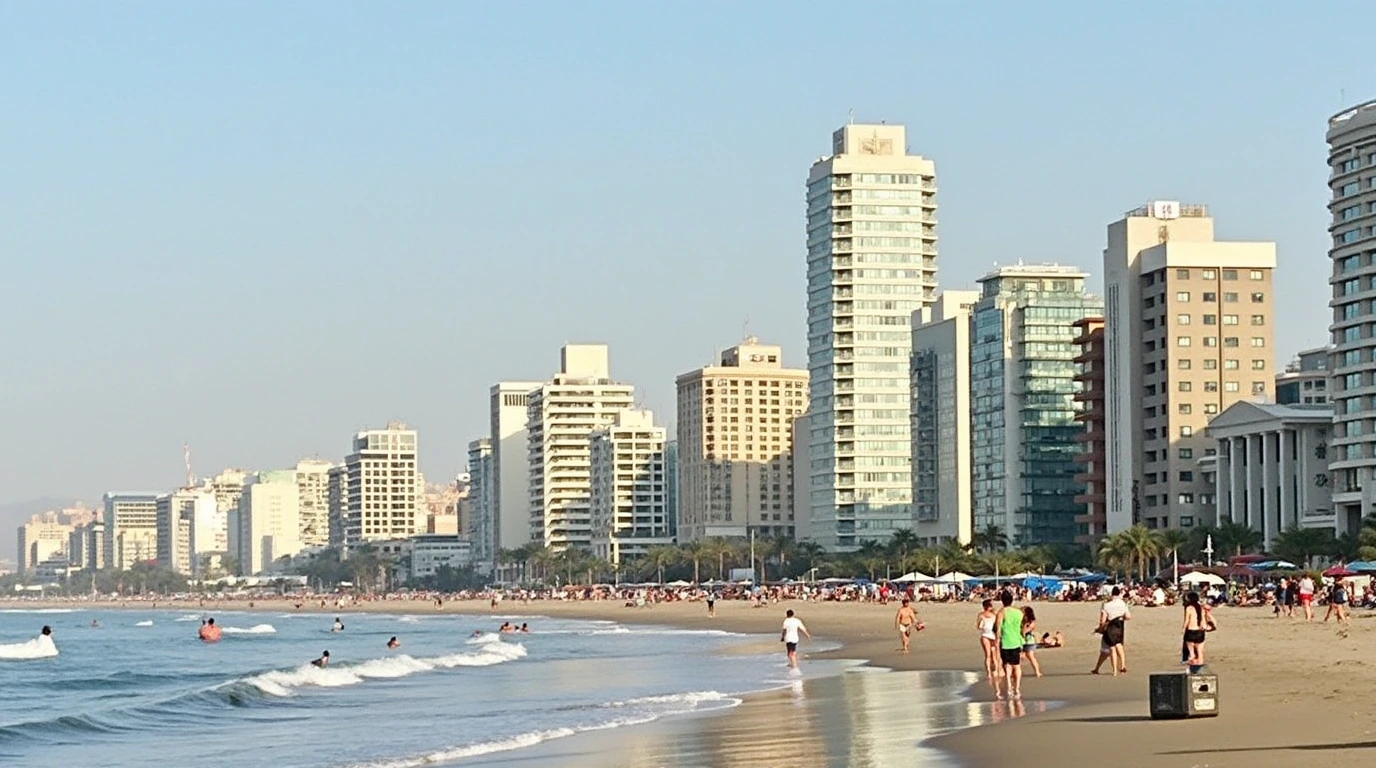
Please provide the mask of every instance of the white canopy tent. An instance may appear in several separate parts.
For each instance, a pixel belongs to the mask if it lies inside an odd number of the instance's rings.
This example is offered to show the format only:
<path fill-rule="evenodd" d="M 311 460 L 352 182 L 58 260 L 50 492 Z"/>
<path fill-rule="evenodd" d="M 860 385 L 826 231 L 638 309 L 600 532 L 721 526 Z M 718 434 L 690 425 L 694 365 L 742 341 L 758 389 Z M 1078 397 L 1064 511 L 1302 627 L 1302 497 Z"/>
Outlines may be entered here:
<path fill-rule="evenodd" d="M 1179 581 L 1183 583 L 1200 584 L 1207 584 L 1221 586 L 1225 584 L 1225 580 L 1221 577 L 1215 574 L 1196 571 L 1179 576 Z"/>

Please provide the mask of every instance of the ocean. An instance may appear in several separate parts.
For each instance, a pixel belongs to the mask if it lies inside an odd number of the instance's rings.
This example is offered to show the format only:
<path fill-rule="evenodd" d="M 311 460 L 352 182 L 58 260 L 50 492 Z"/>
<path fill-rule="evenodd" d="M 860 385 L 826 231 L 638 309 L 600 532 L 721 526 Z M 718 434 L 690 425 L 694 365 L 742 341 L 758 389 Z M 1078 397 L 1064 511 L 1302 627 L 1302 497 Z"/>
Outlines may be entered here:
<path fill-rule="evenodd" d="M 330 633 L 333 615 L 209 612 L 225 630 L 222 642 L 204 645 L 195 638 L 203 614 L 187 611 L 33 611 L 0 609 L 0 765 L 122 768 L 160 763 L 208 768 L 270 765 L 279 768 L 414 768 L 453 765 L 571 765 L 563 743 L 578 743 L 577 734 L 623 737 L 636 729 L 618 729 L 735 708 L 748 692 L 791 691 L 795 701 L 807 685 L 819 692 L 855 676 L 847 662 L 808 660 L 800 673 L 785 668 L 782 654 L 742 653 L 747 636 L 712 630 L 686 630 L 524 616 L 343 614 L 344 632 Z M 678 738 L 662 744 L 654 764 L 712 764 L 715 759 L 695 746 L 680 761 L 671 753 L 688 747 Z M 958 674 L 938 680 L 943 704 L 964 712 L 968 705 L 957 694 L 973 678 Z M 58 655 L 48 657 L 34 639 L 44 623 L 52 626 Z M 490 634 L 507 618 L 531 624 L 531 634 Z M 943 730 L 969 724 L 969 715 L 948 716 Z M 307 664 L 328 649 L 332 662 L 325 670 Z M 402 643 L 395 651 L 384 647 L 392 635 Z"/>

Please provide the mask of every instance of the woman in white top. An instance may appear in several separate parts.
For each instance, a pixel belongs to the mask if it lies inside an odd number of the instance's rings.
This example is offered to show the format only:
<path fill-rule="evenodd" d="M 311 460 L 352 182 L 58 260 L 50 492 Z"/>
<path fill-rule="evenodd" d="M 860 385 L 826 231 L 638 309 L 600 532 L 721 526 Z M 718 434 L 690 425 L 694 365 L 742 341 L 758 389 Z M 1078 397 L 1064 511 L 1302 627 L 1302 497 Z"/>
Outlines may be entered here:
<path fill-rule="evenodd" d="M 996 697 L 1001 697 L 1001 682 L 999 647 L 995 633 L 996 614 L 993 610 L 993 600 L 985 599 L 982 604 L 982 610 L 978 615 L 975 627 L 979 633 L 981 647 L 984 658 L 984 665 L 988 679 L 995 690 Z"/>

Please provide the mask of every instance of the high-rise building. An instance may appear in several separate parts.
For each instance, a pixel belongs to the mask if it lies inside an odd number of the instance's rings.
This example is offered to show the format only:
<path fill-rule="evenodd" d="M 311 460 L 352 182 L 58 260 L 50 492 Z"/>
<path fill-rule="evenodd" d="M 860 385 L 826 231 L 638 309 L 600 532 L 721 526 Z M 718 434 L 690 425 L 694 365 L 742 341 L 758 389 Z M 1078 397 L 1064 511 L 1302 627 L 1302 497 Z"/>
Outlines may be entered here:
<path fill-rule="evenodd" d="M 224 515 L 219 511 L 216 495 L 210 486 L 186 487 L 157 497 L 157 559 L 160 566 L 187 576 L 200 575 L 204 569 L 215 565 L 209 560 L 227 551 L 227 528 Z"/>
<path fill-rule="evenodd" d="M 494 557 L 502 550 L 512 550 L 529 544 L 532 540 L 530 493 L 529 436 L 527 425 L 529 417 L 529 397 L 531 392 L 543 386 L 543 382 L 521 381 L 508 381 L 494 384 L 490 392 L 490 436 L 492 475 L 491 491 L 492 551 Z"/>
<path fill-rule="evenodd" d="M 614 424 L 618 413 L 633 406 L 634 387 L 610 379 L 608 347 L 598 344 L 567 344 L 561 350 L 561 370 L 553 379 L 529 393 L 527 428 L 528 433 L 530 526 L 533 542 L 559 550 L 574 546 L 586 549 L 591 546 L 590 475 L 589 436 L 594 430 Z"/>
<path fill-rule="evenodd" d="M 829 550 L 850 550 L 867 539 L 886 540 L 893 530 L 912 528 L 911 499 L 909 393 L 910 319 L 913 312 L 934 301 L 937 273 L 935 171 L 933 162 L 907 152 L 904 126 L 849 124 L 834 132 L 832 154 L 815 161 L 808 176 L 807 199 L 808 358 L 811 388 L 809 428 L 810 486 L 810 536 Z"/>
<path fill-rule="evenodd" d="M 1016 546 L 1050 543 L 1074 543 L 1077 531 L 1075 519 L 1080 510 L 1073 497 L 1083 489 L 1075 481 L 1075 457 L 1081 447 L 1077 437 L 1084 429 L 1076 422 L 1074 344 L 1076 321 L 1102 313 L 1102 299 L 1084 293 L 1085 273 L 1074 267 L 1055 265 L 1016 265 L 997 268 L 979 279 L 983 295 L 971 311 L 971 451 L 973 524 L 976 534 L 994 525 Z"/>
<path fill-rule="evenodd" d="M 60 521 L 56 513 L 49 512 L 34 516 L 26 523 L 18 527 L 18 545 L 17 574 L 27 575 L 44 564 L 59 561 L 65 565 L 69 561 L 70 549 L 70 539 L 75 526 Z M 78 568 L 81 562 L 75 562 Z"/>
<path fill-rule="evenodd" d="M 329 545 L 329 471 L 335 466 L 333 462 L 317 459 L 305 459 L 297 463 L 295 470 L 300 498 L 299 509 L 301 529 L 300 538 L 303 547 L 323 547 Z"/>
<path fill-rule="evenodd" d="M 1127 213 L 1124 218 L 1109 225 L 1104 255 L 1107 532 L 1113 533 L 1139 522 L 1149 528 L 1192 527 L 1215 518 L 1215 489 L 1198 468 L 1198 460 L 1215 452 L 1217 445 L 1203 433 L 1210 419 L 1240 399 L 1269 399 L 1273 393 L 1272 326 L 1272 272 L 1276 264 L 1275 243 L 1215 241 L 1213 221 L 1205 206 L 1156 200 Z"/>
<path fill-rule="evenodd" d="M 972 538 L 970 411 L 970 308 L 981 298 L 978 291 L 944 290 L 933 307 L 920 309 L 912 316 L 911 401 L 914 532 L 924 546 L 936 546 L 951 541 L 969 545 Z"/>
<path fill-rule="evenodd" d="M 352 545 L 364 542 L 404 538 L 426 532 L 425 511 L 420 493 L 422 483 L 418 469 L 418 433 L 399 422 L 391 422 L 385 429 L 359 431 L 353 439 L 353 451 L 346 458 L 347 485 L 344 530 L 345 544 Z"/>
<path fill-rule="evenodd" d="M 102 558 L 107 568 L 118 570 L 127 570 L 137 563 L 155 562 L 158 553 L 157 494 L 146 493 L 110 492 L 104 495 L 104 534 Z"/>
<path fill-rule="evenodd" d="M 1085 426 L 1078 438 L 1084 447 L 1074 460 L 1081 466 L 1074 479 L 1084 489 L 1075 499 L 1076 504 L 1082 505 L 1082 513 L 1076 517 L 1078 543 L 1091 544 L 1103 538 L 1107 532 L 1105 481 L 1105 366 L 1104 319 L 1100 317 L 1088 317 L 1076 322 L 1077 335 L 1073 342 L 1078 350 L 1073 362 L 1078 366 L 1075 378 L 1079 385 L 1074 399 L 1081 405 L 1075 419 Z"/>
<path fill-rule="evenodd" d="M 591 526 L 591 550 L 594 555 L 616 565 L 622 564 L 623 558 L 641 556 L 654 546 L 674 544 L 667 501 L 670 476 L 665 469 L 666 429 L 654 424 L 653 415 L 649 410 L 625 410 L 616 414 L 614 422 L 591 432 L 589 439 L 591 486 L 590 502 Z"/>
<path fill-rule="evenodd" d="M 1333 350 L 1329 346 L 1300 351 L 1296 359 L 1275 375 L 1275 400 L 1278 405 L 1324 405 L 1330 403 L 1331 376 L 1329 365 Z"/>
<path fill-rule="evenodd" d="M 752 337 L 722 353 L 720 362 L 680 375 L 677 379 L 679 474 L 678 533 L 684 542 L 710 537 L 794 536 L 796 515 L 805 509 L 793 497 L 793 425 L 807 407 L 808 371 L 782 367 L 780 346 L 762 345 Z"/>
<path fill-rule="evenodd" d="M 492 457 L 492 441 L 486 437 L 469 442 L 467 464 L 470 480 L 469 496 L 470 522 L 469 537 L 472 543 L 471 554 L 476 567 L 486 574 L 495 562 L 496 538 L 493 497 L 495 481 Z"/>
<path fill-rule="evenodd" d="M 348 499 L 348 474 L 347 469 L 343 464 L 334 466 L 327 472 L 327 486 L 329 537 L 329 546 L 338 547 L 345 545 L 345 523 L 347 515 Z"/>
<path fill-rule="evenodd" d="M 236 556 L 241 575 L 255 575 L 270 569 L 279 559 L 292 556 L 301 551 L 300 494 L 296 473 L 291 470 L 257 472 L 248 479 L 239 502 L 239 548 Z"/>

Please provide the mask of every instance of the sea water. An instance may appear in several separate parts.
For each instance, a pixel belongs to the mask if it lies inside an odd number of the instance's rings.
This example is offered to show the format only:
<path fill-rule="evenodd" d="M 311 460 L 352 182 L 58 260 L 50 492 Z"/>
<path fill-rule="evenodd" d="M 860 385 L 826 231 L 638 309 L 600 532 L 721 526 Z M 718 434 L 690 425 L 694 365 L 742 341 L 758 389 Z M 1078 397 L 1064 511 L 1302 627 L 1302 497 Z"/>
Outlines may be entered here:
<path fill-rule="evenodd" d="M 207 768 L 269 765 L 281 768 L 404 768 L 451 765 L 530 749 L 569 736 L 733 707 L 743 694 L 796 684 L 780 653 L 763 656 L 733 651 L 746 637 L 719 631 L 626 626 L 615 622 L 557 620 L 538 617 L 343 614 L 344 632 L 331 633 L 334 615 L 177 611 L 106 611 L 32 612 L 10 609 L 0 616 L 0 764 L 118 768 L 164 764 Z M 4 650 L 35 638 L 44 623 L 53 626 L 57 656 Z M 224 630 L 222 642 L 204 645 L 195 638 L 202 619 L 211 615 Z M 808 677 L 840 674 L 841 663 L 812 661 L 804 665 Z M 530 634 L 491 634 L 505 618 L 531 624 Z M 330 650 L 331 664 L 322 670 L 307 662 Z M 392 635 L 402 643 L 395 651 L 385 647 Z"/>

